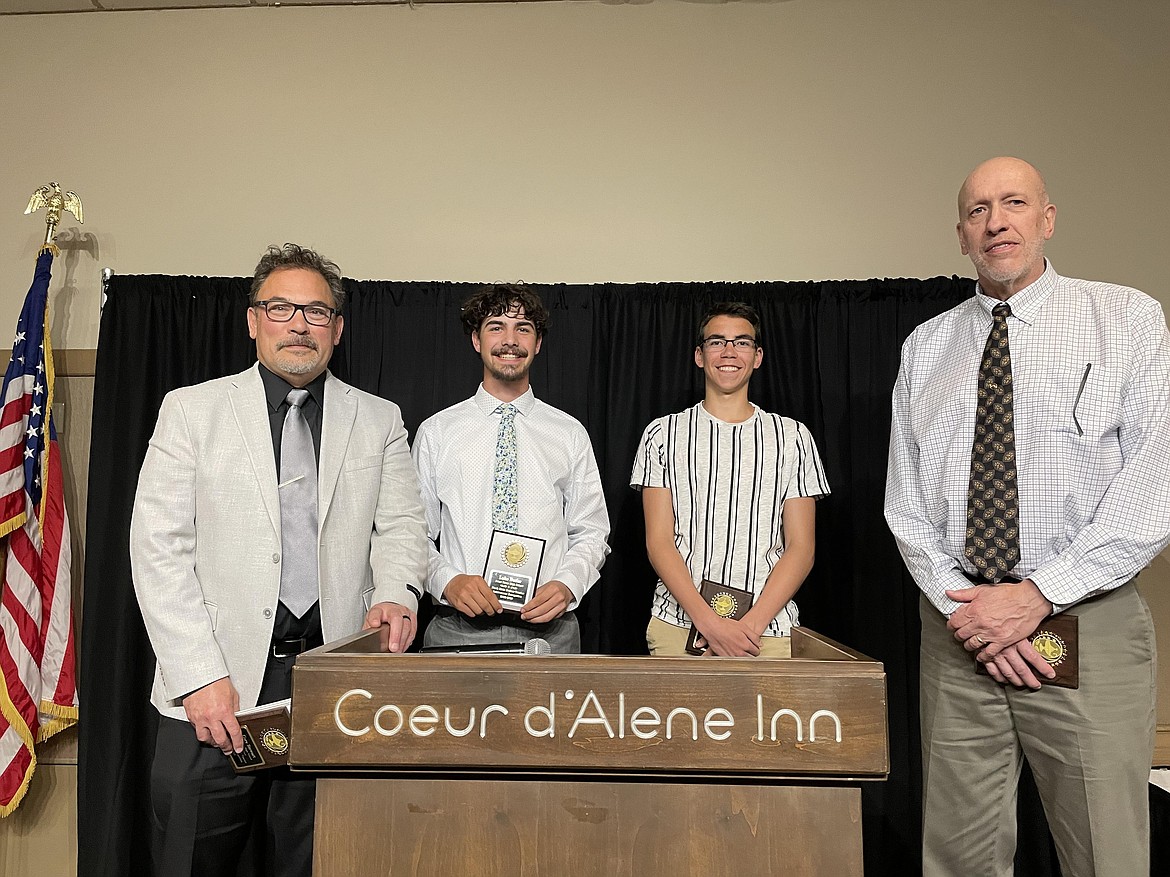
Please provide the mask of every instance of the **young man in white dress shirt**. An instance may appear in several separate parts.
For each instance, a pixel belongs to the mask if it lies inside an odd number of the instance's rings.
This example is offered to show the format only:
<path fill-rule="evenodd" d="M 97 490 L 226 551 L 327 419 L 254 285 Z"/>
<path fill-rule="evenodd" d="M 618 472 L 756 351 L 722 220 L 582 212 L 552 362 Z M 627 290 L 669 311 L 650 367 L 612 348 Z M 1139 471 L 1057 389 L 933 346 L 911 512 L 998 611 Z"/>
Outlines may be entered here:
<path fill-rule="evenodd" d="M 909 570 L 921 590 L 921 716 L 924 794 L 924 874 L 1011 875 L 1016 844 L 1016 786 L 1025 756 L 1036 779 L 1064 875 L 1149 874 L 1148 778 L 1154 741 L 1155 651 L 1152 619 L 1132 580 L 1170 540 L 1170 338 L 1159 303 L 1134 289 L 1059 276 L 1043 255 L 1057 215 L 1038 170 L 1020 159 L 1001 157 L 982 163 L 967 177 L 958 196 L 960 246 L 979 274 L 976 296 L 918 327 L 905 342 L 895 392 L 885 514 Z M 1076 690 L 1048 684 L 1056 673 L 1027 638 L 1055 612 L 1078 617 L 1080 680 Z M 975 660 L 984 664 L 990 675 L 975 675 Z"/>
<path fill-rule="evenodd" d="M 683 655 L 692 620 L 709 655 L 787 657 L 791 652 L 791 627 L 799 623 L 794 596 L 813 566 L 815 539 L 815 500 L 830 492 L 816 446 L 806 427 L 793 419 L 765 412 L 748 400 L 748 385 L 763 356 L 759 315 L 748 304 L 735 302 L 715 304 L 701 319 L 693 360 L 704 371 L 705 399 L 685 411 L 656 419 L 645 429 L 631 474 L 631 486 L 642 492 L 648 555 L 659 578 L 646 637 L 651 655 Z M 704 579 L 753 593 L 753 605 L 741 619 L 722 617 L 703 600 L 698 589 Z"/>
<path fill-rule="evenodd" d="M 546 639 L 554 653 L 580 653 L 580 630 L 573 610 L 596 581 L 608 550 L 609 521 L 594 453 L 586 429 L 571 416 L 535 398 L 529 383 L 530 367 L 543 342 L 549 314 L 538 296 L 522 285 L 496 285 L 485 288 L 462 305 L 462 323 L 483 363 L 483 381 L 475 395 L 428 418 L 418 429 L 413 449 L 431 541 L 427 586 L 437 609 L 423 636 L 425 646 L 488 645 Z M 494 529 L 517 533 L 545 542 L 534 594 L 518 612 L 506 610 L 483 576 Z M 512 450 L 507 486 L 496 469 L 505 443 Z M 501 507 L 510 497 L 511 521 Z"/>

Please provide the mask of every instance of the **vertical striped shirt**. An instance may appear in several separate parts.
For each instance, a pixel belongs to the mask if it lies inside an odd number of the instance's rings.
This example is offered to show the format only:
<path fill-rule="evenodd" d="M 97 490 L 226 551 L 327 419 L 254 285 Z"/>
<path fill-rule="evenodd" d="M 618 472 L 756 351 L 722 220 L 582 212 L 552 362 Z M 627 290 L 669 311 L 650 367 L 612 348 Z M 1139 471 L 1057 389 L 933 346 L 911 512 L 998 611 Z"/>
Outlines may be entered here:
<path fill-rule="evenodd" d="M 1159 303 L 1139 291 L 1115 285 L 1060 277 L 1049 263 L 1039 279 L 1011 296 L 1008 328 L 1012 367 L 1021 560 L 1011 575 L 1031 579 L 1057 610 L 1123 584 L 1137 574 L 1170 540 L 1170 335 Z M 978 291 L 976 296 L 918 327 L 903 344 L 901 368 L 895 385 L 885 515 L 908 568 L 921 590 L 944 615 L 959 608 L 943 592 L 971 586 L 962 573 L 975 571 L 963 555 L 979 363 L 997 301 Z"/>
<path fill-rule="evenodd" d="M 742 423 L 730 423 L 714 418 L 701 403 L 682 412 L 656 419 L 644 430 L 631 475 L 631 487 L 664 487 L 671 490 L 676 547 L 689 569 L 696 589 L 703 579 L 748 590 L 758 596 L 785 547 L 781 513 L 784 502 L 791 497 L 821 497 L 830 491 L 813 438 L 803 423 L 755 408 L 753 415 Z M 652 609 L 653 616 L 677 626 L 689 626 L 690 619 L 662 581 L 658 581 Z M 798 620 L 797 606 L 791 600 L 765 630 L 765 635 L 787 635 Z"/>

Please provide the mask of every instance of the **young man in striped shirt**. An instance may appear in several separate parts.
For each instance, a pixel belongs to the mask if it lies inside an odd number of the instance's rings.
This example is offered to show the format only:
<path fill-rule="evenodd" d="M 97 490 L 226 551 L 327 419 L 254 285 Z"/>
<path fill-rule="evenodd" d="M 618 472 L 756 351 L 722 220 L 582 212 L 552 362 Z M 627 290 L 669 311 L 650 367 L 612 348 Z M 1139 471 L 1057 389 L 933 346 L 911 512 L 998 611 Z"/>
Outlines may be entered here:
<path fill-rule="evenodd" d="M 700 636 L 698 643 L 711 655 L 789 657 L 791 628 L 798 623 L 798 610 L 792 599 L 813 565 L 815 542 L 815 500 L 830 491 L 814 441 L 805 426 L 793 419 L 765 412 L 748 400 L 749 381 L 763 359 L 759 314 L 750 305 L 736 302 L 715 304 L 702 318 L 693 359 L 706 376 L 704 401 L 684 411 L 656 419 L 645 429 L 632 470 L 631 486 L 642 491 L 648 555 L 659 577 L 646 636 L 651 655 L 683 655 L 692 621 Z M 698 592 L 703 579 L 748 591 L 755 595 L 750 610 L 739 620 L 719 616 Z"/>

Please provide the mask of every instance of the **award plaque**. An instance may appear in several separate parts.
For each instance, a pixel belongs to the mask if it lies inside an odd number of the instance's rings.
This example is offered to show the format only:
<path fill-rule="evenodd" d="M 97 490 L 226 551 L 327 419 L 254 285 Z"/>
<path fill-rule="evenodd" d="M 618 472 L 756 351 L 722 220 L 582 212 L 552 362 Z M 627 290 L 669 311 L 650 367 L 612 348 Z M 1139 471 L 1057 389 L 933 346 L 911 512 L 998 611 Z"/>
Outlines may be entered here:
<path fill-rule="evenodd" d="M 505 610 L 517 612 L 534 596 L 545 549 L 545 540 L 539 538 L 493 529 L 483 576 L 489 587 L 496 595 Z"/>
<path fill-rule="evenodd" d="M 237 774 L 246 773 L 266 768 L 287 764 L 291 730 L 290 699 L 263 705 L 236 713 L 243 738 L 243 750 L 239 753 L 232 752 L 229 756 Z"/>
<path fill-rule="evenodd" d="M 720 617 L 740 620 L 751 607 L 754 595 L 750 592 L 742 589 L 725 586 L 703 579 L 700 588 L 700 594 L 703 599 Z M 688 654 L 699 656 L 706 652 L 706 645 L 700 646 L 697 641 L 702 636 L 692 622 L 685 649 Z"/>
<path fill-rule="evenodd" d="M 1073 689 L 1079 689 L 1078 616 L 1061 613 L 1046 618 L 1028 639 L 1040 655 L 1057 673 L 1052 680 L 1036 674 L 1042 684 Z M 979 674 L 988 675 L 985 663 L 976 661 L 976 669 Z"/>

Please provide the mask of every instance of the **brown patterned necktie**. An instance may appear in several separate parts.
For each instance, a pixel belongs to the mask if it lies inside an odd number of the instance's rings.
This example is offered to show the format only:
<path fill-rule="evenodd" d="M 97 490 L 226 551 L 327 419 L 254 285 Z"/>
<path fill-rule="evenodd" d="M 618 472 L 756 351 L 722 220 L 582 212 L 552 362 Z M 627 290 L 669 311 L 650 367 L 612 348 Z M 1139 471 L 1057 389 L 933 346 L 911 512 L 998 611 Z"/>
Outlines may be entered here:
<path fill-rule="evenodd" d="M 975 567 L 981 579 L 992 583 L 1000 581 L 1019 561 L 1018 501 L 1013 408 L 1013 386 L 1007 322 L 1012 310 L 1008 304 L 1002 302 L 993 309 L 994 322 L 986 343 L 980 367 L 978 383 L 978 399 L 968 495 L 965 555 Z"/>

